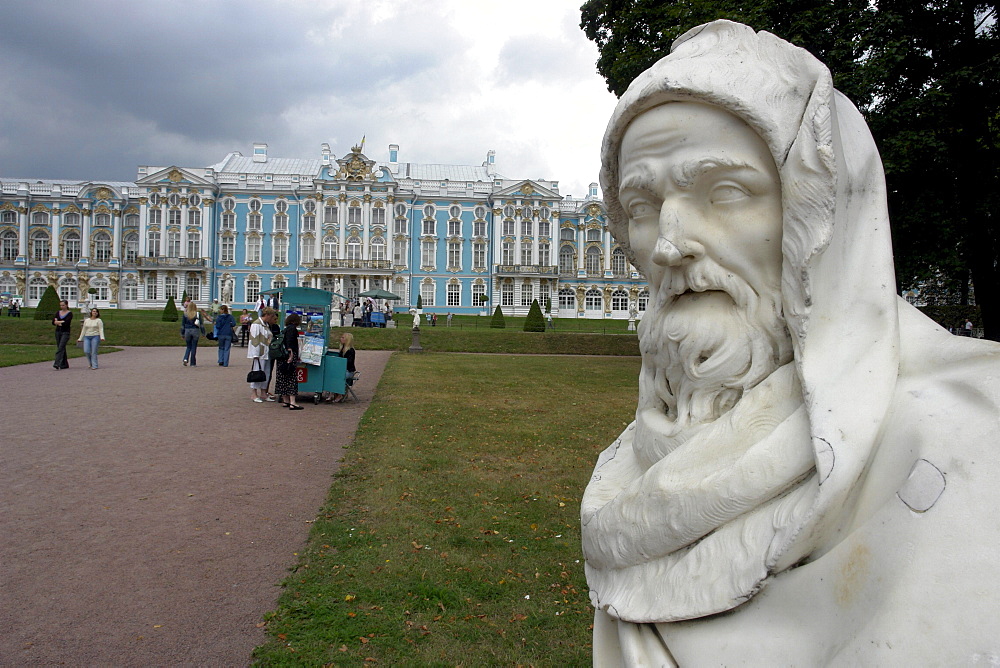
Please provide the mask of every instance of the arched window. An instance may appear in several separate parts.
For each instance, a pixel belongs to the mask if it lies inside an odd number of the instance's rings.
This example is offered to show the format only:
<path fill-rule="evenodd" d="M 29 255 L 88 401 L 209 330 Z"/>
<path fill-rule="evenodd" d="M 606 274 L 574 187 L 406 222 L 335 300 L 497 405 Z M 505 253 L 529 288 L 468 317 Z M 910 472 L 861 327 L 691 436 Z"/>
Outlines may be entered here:
<path fill-rule="evenodd" d="M 37 211 L 32 214 L 31 221 L 33 225 L 49 226 L 50 217 L 49 213 L 44 211 Z"/>
<path fill-rule="evenodd" d="M 31 248 L 31 255 L 34 262 L 47 262 L 51 253 L 50 238 L 48 233 L 42 230 L 35 230 L 30 234 Z"/>
<path fill-rule="evenodd" d="M 97 301 L 110 301 L 110 285 L 107 278 L 95 278 L 90 283 L 90 287 L 96 290 L 94 296 Z"/>
<path fill-rule="evenodd" d="M 246 241 L 247 263 L 260 263 L 262 255 L 262 239 L 258 236 L 248 236 Z"/>
<path fill-rule="evenodd" d="M 618 289 L 613 292 L 611 298 L 611 307 L 613 311 L 628 311 L 628 295 L 626 291 L 622 289 Z"/>
<path fill-rule="evenodd" d="M 172 297 L 175 301 L 181 296 L 178 292 L 179 279 L 175 276 L 167 276 L 164 280 L 164 296 L 168 299 Z"/>
<path fill-rule="evenodd" d="M 420 292 L 423 307 L 433 307 L 435 304 L 435 283 L 429 280 L 421 284 L 420 288 Z"/>
<path fill-rule="evenodd" d="M 186 290 L 190 299 L 197 301 L 201 299 L 200 291 L 201 281 L 200 276 L 194 272 L 189 272 L 186 277 Z"/>
<path fill-rule="evenodd" d="M 602 253 L 600 247 L 592 246 L 586 250 L 584 259 L 585 265 L 585 270 L 589 273 L 596 273 L 602 271 Z"/>
<path fill-rule="evenodd" d="M 16 282 L 14 278 L 8 275 L 9 276 L 0 276 L 0 293 L 6 293 L 15 294 L 16 286 Z"/>
<path fill-rule="evenodd" d="M 79 227 L 81 223 L 81 214 L 74 212 L 68 212 L 63 217 L 63 225 L 67 227 Z"/>
<path fill-rule="evenodd" d="M 530 307 L 534 298 L 533 287 L 530 283 L 525 283 L 521 285 L 521 306 L 526 307 Z"/>
<path fill-rule="evenodd" d="M 600 290 L 596 288 L 590 288 L 585 294 L 585 310 L 601 310 L 603 306 L 602 299 L 602 295 Z"/>
<path fill-rule="evenodd" d="M 94 223 L 95 227 L 111 227 L 111 218 L 110 214 L 104 213 L 100 213 L 94 216 Z"/>
<path fill-rule="evenodd" d="M 28 283 L 28 299 L 35 300 L 40 300 L 47 287 L 47 283 L 45 279 L 41 277 L 32 277 Z"/>
<path fill-rule="evenodd" d="M 131 232 L 124 235 L 123 240 L 123 252 L 122 254 L 126 263 L 134 264 L 137 260 L 138 254 L 138 234 L 134 232 Z"/>
<path fill-rule="evenodd" d="M 447 286 L 447 306 L 452 307 L 460 306 L 461 298 L 461 284 L 457 283 L 449 283 Z"/>
<path fill-rule="evenodd" d="M 347 260 L 362 260 L 362 246 L 361 239 L 355 236 L 353 236 L 347 239 Z"/>
<path fill-rule="evenodd" d="M 224 263 L 235 263 L 235 237 L 227 234 L 220 237 L 220 261 Z"/>
<path fill-rule="evenodd" d="M 560 229 L 560 239 L 566 241 L 571 241 L 571 242 L 576 240 L 576 233 L 574 229 L 569 227 L 565 227 Z"/>
<path fill-rule="evenodd" d="M 565 245 L 561 247 L 559 254 L 559 269 L 560 273 L 571 273 L 575 271 L 575 254 L 571 246 Z"/>
<path fill-rule="evenodd" d="M 18 254 L 18 233 L 12 230 L 5 230 L 0 236 L 0 246 L 2 246 L 2 257 L 4 261 L 12 261 L 16 259 Z"/>
<path fill-rule="evenodd" d="M 385 240 L 380 237 L 376 237 L 371 240 L 370 259 L 374 261 L 384 261 L 386 254 L 386 247 Z"/>
<path fill-rule="evenodd" d="M 575 310 L 576 306 L 576 300 L 575 291 L 569 288 L 563 288 L 559 290 L 558 297 L 558 306 L 560 310 Z"/>
<path fill-rule="evenodd" d="M 112 253 L 112 237 L 106 232 L 99 232 L 94 234 L 94 258 L 95 262 L 102 263 L 110 262 Z"/>
<path fill-rule="evenodd" d="M 627 260 L 624 251 L 620 248 L 615 248 L 612 254 L 611 263 L 612 272 L 616 275 L 623 275 L 627 273 Z"/>
<path fill-rule="evenodd" d="M 272 237 L 273 264 L 287 264 L 288 260 L 288 237 L 283 236 Z"/>
<path fill-rule="evenodd" d="M 336 237 L 332 235 L 328 235 L 324 237 L 322 246 L 323 252 L 323 259 L 337 259 L 338 255 L 338 245 Z"/>
<path fill-rule="evenodd" d="M 128 276 L 123 280 L 120 288 L 121 292 L 120 297 L 121 300 L 130 302 L 137 301 L 138 297 L 138 287 L 136 279 L 132 276 Z"/>
<path fill-rule="evenodd" d="M 644 289 L 638 294 L 637 305 L 637 310 L 640 312 L 645 312 L 647 309 L 649 298 L 649 293 L 648 289 Z"/>
<path fill-rule="evenodd" d="M 63 240 L 63 253 L 65 261 L 73 263 L 78 262 L 81 256 L 81 239 L 79 233 L 74 230 L 66 233 Z"/>
<path fill-rule="evenodd" d="M 201 236 L 199 232 L 189 232 L 187 242 L 187 258 L 197 258 L 201 257 Z"/>
<path fill-rule="evenodd" d="M 501 306 L 514 306 L 514 284 L 508 281 L 501 284 Z"/>
<path fill-rule="evenodd" d="M 78 285 L 76 279 L 71 277 L 65 277 L 59 280 L 59 286 L 58 290 L 60 299 L 70 302 L 76 301 L 78 298 Z"/>
<path fill-rule="evenodd" d="M 589 228 L 586 233 L 586 242 L 602 242 L 602 230 L 595 228 Z"/>

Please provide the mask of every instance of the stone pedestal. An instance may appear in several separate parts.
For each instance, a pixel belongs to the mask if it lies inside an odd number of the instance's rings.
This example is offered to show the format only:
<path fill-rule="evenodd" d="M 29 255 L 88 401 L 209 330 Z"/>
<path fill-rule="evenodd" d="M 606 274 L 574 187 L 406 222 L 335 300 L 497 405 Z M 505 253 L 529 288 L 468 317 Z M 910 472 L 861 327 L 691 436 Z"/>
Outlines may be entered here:
<path fill-rule="evenodd" d="M 412 341 L 408 351 L 412 353 L 422 352 L 423 350 L 420 344 L 419 338 L 420 332 L 419 328 L 412 328 Z"/>

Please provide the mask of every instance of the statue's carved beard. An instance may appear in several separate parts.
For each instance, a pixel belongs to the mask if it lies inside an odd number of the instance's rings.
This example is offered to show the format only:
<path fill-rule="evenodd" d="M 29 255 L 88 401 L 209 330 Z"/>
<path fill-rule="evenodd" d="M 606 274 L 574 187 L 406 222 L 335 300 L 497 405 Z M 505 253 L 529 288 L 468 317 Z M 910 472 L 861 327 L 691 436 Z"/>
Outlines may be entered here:
<path fill-rule="evenodd" d="M 725 413 L 750 389 L 792 358 L 791 342 L 781 313 L 778 290 L 761 296 L 744 280 L 708 259 L 704 259 L 669 271 L 662 285 L 650 285 L 653 308 L 644 315 L 638 330 L 643 361 L 640 376 L 640 394 L 637 415 L 635 450 L 641 464 L 646 468 L 661 459 L 705 425 Z"/>

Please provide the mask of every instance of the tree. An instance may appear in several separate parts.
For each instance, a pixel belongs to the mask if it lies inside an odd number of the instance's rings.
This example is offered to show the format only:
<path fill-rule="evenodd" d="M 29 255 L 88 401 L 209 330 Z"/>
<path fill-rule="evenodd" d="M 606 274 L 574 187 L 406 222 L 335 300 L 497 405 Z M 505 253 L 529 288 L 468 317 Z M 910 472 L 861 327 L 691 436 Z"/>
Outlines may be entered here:
<path fill-rule="evenodd" d="M 898 289 L 903 292 L 941 274 L 962 303 L 974 283 L 987 338 L 1000 340 L 1000 230 L 994 213 L 1000 201 L 1000 34 L 997 23 L 997 2 L 977 0 L 759 0 L 743 3 L 703 0 L 589 0 L 581 8 L 581 28 L 601 49 L 597 67 L 611 91 L 621 96 L 633 78 L 669 52 L 672 41 L 695 25 L 719 18 L 733 19 L 771 32 L 812 52 L 831 69 L 835 86 L 851 98 L 866 117 L 885 164 Z"/>
<path fill-rule="evenodd" d="M 53 313 L 58 312 L 60 299 L 54 287 L 50 284 L 45 290 L 35 309 L 34 316 L 34 320 L 47 320 L 51 318 Z"/>
<path fill-rule="evenodd" d="M 174 322 L 178 321 L 178 312 L 173 297 L 169 296 L 164 308 L 162 318 L 163 321 Z"/>
<path fill-rule="evenodd" d="M 499 303 L 496 307 L 490 322 L 490 328 L 503 329 L 505 328 L 505 320 Z"/>
<path fill-rule="evenodd" d="M 523 327 L 523 331 L 528 332 L 545 332 L 545 322 L 539 305 L 537 299 L 534 299 L 531 305 Z"/>
<path fill-rule="evenodd" d="M 418 311 L 422 311 L 423 308 L 422 297 L 423 296 L 419 295 L 418 296 L 416 307 Z"/>
<path fill-rule="evenodd" d="M 189 296 L 187 290 L 184 290 L 182 296 L 182 303 L 186 304 L 189 300 Z"/>

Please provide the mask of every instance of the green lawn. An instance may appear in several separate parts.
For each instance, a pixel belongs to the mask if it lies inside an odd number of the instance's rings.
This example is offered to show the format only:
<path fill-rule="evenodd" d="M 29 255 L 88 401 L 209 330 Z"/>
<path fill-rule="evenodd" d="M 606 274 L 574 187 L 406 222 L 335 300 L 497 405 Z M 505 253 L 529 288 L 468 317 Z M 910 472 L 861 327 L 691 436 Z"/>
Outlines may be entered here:
<path fill-rule="evenodd" d="M 278 610 L 267 617 L 271 641 L 254 652 L 258 665 L 361 665 L 369 658 L 379 665 L 504 666 L 590 666 L 591 618 L 579 544 L 579 502 L 597 456 L 634 417 L 639 359 L 424 354 L 393 356 L 312 531 L 308 544 L 287 580 Z"/>

